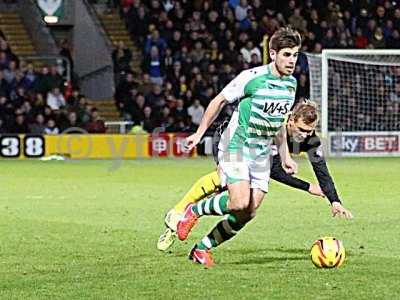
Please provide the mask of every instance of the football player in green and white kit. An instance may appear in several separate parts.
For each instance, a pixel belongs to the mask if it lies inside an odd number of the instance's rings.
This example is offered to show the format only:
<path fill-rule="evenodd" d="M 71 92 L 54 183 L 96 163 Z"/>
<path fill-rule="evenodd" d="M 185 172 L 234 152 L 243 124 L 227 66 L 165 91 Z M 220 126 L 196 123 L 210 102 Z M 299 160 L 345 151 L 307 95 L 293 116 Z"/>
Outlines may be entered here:
<path fill-rule="evenodd" d="M 207 215 L 225 215 L 224 219 L 217 224 L 212 230 L 214 239 L 205 238 L 195 245 L 188 256 L 195 261 L 210 268 L 214 263 L 210 250 L 225 241 L 230 239 L 254 217 L 268 189 L 271 159 L 271 146 L 275 138 L 283 167 L 288 174 L 297 172 L 297 166 L 290 156 L 286 139 L 286 132 L 283 127 L 286 117 L 294 103 L 297 83 L 293 75 L 301 42 L 300 33 L 286 26 L 276 31 L 271 38 L 269 45 L 272 63 L 243 71 L 226 86 L 210 103 L 196 132 L 187 138 L 187 145 L 190 150 L 197 145 L 205 132 L 221 110 L 224 105 L 239 100 L 239 104 L 221 138 L 219 145 L 219 170 L 221 181 L 226 182 L 230 196 L 215 197 L 214 201 L 202 211 L 197 210 L 197 206 L 189 205 L 177 226 L 177 235 L 180 240 L 185 240 L 200 216 Z"/>

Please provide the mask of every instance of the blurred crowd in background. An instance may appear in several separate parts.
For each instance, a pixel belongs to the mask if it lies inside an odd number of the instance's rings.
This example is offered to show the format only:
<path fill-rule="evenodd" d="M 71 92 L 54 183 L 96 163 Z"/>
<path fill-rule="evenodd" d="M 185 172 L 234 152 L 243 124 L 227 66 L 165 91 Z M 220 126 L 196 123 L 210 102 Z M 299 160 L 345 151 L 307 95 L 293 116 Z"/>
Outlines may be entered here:
<path fill-rule="evenodd" d="M 361 49 L 400 48 L 400 1 L 349 0 L 333 1 L 311 0 L 300 1 L 288 0 L 251 1 L 243 0 L 218 1 L 206 0 L 147 0 L 107 0 L 110 9 L 119 10 L 133 41 L 142 52 L 141 73 L 136 73 L 131 70 L 132 51 L 121 42 L 116 45 L 112 55 L 116 82 L 115 101 L 122 117 L 149 132 L 156 128 L 169 132 L 190 132 L 196 129 L 210 100 L 242 70 L 258 66 L 263 63 L 263 38 L 282 26 L 289 25 L 299 30 L 303 37 L 303 43 L 294 75 L 298 81 L 296 100 L 309 98 L 310 92 L 307 60 L 304 52 L 317 53 L 326 48 L 357 48 Z M 71 127 L 83 128 L 92 132 L 105 132 L 104 122 L 100 118 L 98 112 L 77 89 L 65 83 L 59 65 L 45 66 L 37 74 L 32 63 L 21 60 L 12 53 L 5 36 L 1 34 L 0 39 L 0 132 L 57 133 Z M 384 107 L 383 115 L 388 108 L 394 116 L 397 112 L 399 99 L 399 78 L 395 75 L 390 87 L 384 89 L 378 107 Z M 348 114 L 337 122 L 350 123 L 353 111 L 341 108 L 332 100 L 331 110 L 335 116 L 343 110 Z M 232 113 L 234 106 L 228 105 L 211 130 Z M 366 107 L 355 114 L 365 121 L 367 117 Z M 367 97 L 375 97 L 376 92 Z M 362 96 L 356 101 L 363 101 Z M 373 102 L 372 98 L 366 102 Z M 329 125 L 335 127 L 336 123 Z"/>
<path fill-rule="evenodd" d="M 115 71 L 120 77 L 116 97 L 117 105 L 126 119 L 142 125 L 149 131 L 156 126 L 161 127 L 166 131 L 189 130 L 197 126 L 201 115 L 211 99 L 240 71 L 260 65 L 263 61 L 262 50 L 263 36 L 270 35 L 279 27 L 289 25 L 299 30 L 303 37 L 302 52 L 319 53 L 325 48 L 357 48 L 361 49 L 400 48 L 400 2 L 392 1 L 323 1 L 313 0 L 301 1 L 287 0 L 275 1 L 246 0 L 216 1 L 199 0 L 195 1 L 122 0 L 119 7 L 132 38 L 143 51 L 142 75 L 136 83 L 137 74 L 131 75 L 129 65 L 131 53 L 123 44 L 117 46 L 113 55 Z M 309 97 L 308 67 L 305 55 L 300 54 L 294 76 L 298 79 L 297 100 Z M 229 106 L 224 114 L 228 114 L 233 110 Z"/>
<path fill-rule="evenodd" d="M 9 46 L 4 34 L 0 31 L 0 133 L 58 134 L 66 130 L 70 133 L 77 133 L 86 131 L 94 133 L 104 133 L 106 129 L 96 108 L 89 104 L 86 98 L 80 94 L 79 90 L 66 80 L 63 61 L 56 62 L 52 65 L 43 65 L 37 73 L 37 67 L 32 62 L 23 60 L 14 54 Z M 66 48 L 62 46 L 60 54 L 71 57 Z"/>

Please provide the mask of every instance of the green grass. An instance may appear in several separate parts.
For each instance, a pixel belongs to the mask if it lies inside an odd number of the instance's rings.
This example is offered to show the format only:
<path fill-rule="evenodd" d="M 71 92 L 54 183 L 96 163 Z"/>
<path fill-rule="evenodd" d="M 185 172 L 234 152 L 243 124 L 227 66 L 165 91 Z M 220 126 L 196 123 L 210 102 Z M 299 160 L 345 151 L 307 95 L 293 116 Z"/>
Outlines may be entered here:
<path fill-rule="evenodd" d="M 256 218 L 234 239 L 214 251 L 217 264 L 215 268 L 207 270 L 187 260 L 187 254 L 193 243 L 202 237 L 218 219 L 203 218 L 186 243 L 177 242 L 169 253 L 160 253 L 154 246 L 162 229 L 164 214 L 183 194 L 199 176 L 208 172 L 214 167 L 211 160 L 151 160 L 116 162 L 106 161 L 54 162 L 24 161 L 1 161 L 0 188 L 0 299 L 229 299 L 400 299 L 399 275 L 400 269 L 399 241 L 400 223 L 400 173 L 398 169 L 400 158 L 377 159 L 330 159 L 329 165 L 339 191 L 347 207 L 354 213 L 355 219 L 351 221 L 332 218 L 326 201 L 272 182 L 270 190 Z M 347 258 L 342 268 L 331 270 L 316 269 L 309 259 L 309 248 L 314 240 L 323 235 L 333 235 L 343 240 L 347 253 Z M 311 168 L 306 161 L 300 160 L 300 177 L 313 179 Z"/>

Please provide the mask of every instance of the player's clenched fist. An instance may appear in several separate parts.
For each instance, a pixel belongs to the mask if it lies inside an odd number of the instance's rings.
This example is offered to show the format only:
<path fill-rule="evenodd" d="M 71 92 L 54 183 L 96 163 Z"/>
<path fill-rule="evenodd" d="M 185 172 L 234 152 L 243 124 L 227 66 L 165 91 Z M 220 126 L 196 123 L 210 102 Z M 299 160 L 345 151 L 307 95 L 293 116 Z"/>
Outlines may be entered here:
<path fill-rule="evenodd" d="M 185 148 L 188 150 L 192 150 L 200 141 L 202 136 L 200 134 L 196 133 L 195 133 L 186 138 L 185 142 Z"/>
<path fill-rule="evenodd" d="M 310 194 L 322 197 L 325 197 L 325 195 L 322 190 L 320 186 L 317 184 L 315 184 L 311 183 L 309 188 L 308 191 Z"/>
<path fill-rule="evenodd" d="M 297 163 L 289 156 L 288 156 L 283 160 L 282 161 L 282 167 L 288 175 L 289 174 L 296 174 L 298 169 Z"/>

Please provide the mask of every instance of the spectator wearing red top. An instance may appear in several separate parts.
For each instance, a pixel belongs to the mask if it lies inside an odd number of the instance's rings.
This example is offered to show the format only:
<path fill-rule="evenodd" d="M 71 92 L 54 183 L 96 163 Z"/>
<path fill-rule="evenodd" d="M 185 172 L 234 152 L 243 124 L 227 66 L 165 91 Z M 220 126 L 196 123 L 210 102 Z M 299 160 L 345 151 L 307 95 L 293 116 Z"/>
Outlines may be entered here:
<path fill-rule="evenodd" d="M 95 107 L 91 111 L 91 120 L 85 125 L 85 129 L 90 133 L 106 133 L 106 129 L 104 121 L 102 120 L 98 111 Z"/>
<path fill-rule="evenodd" d="M 354 44 L 356 48 L 363 49 L 367 47 L 368 43 L 368 38 L 365 36 L 364 36 L 361 28 L 357 28 L 356 33 L 356 35 L 354 39 Z"/>
<path fill-rule="evenodd" d="M 128 12 L 129 8 L 135 4 L 135 0 L 121 0 L 121 6 L 123 10 L 125 13 Z"/>

